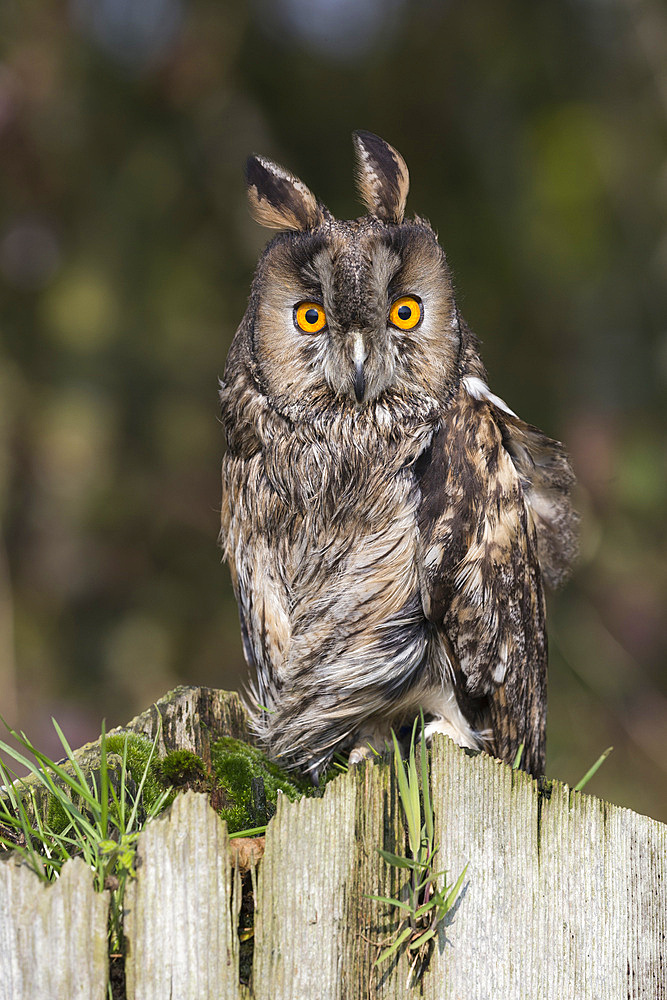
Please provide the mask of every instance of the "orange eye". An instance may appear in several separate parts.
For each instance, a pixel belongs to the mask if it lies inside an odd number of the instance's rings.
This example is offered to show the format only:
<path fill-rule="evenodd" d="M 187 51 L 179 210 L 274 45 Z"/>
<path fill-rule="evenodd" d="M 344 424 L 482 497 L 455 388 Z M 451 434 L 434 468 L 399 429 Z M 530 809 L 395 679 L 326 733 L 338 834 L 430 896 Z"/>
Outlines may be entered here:
<path fill-rule="evenodd" d="M 423 316 L 423 307 L 420 299 L 414 296 L 403 296 L 394 301 L 391 306 L 389 317 L 391 324 L 402 330 L 410 330 L 416 327 L 420 322 Z"/>
<path fill-rule="evenodd" d="M 294 321 L 297 328 L 306 333 L 317 333 L 324 329 L 326 325 L 326 314 L 322 306 L 313 302 L 304 302 L 294 307 Z"/>

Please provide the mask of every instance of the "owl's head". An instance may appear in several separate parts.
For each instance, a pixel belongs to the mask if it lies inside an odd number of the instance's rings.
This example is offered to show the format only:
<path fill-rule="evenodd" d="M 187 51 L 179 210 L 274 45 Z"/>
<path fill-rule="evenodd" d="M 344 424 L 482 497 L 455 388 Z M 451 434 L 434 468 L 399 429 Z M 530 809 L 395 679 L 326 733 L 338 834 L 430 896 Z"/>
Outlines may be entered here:
<path fill-rule="evenodd" d="M 440 404 L 450 396 L 458 367 L 461 333 L 446 258 L 430 225 L 422 219 L 404 220 L 410 176 L 402 156 L 381 138 L 367 132 L 355 132 L 358 189 L 368 214 L 352 221 L 336 220 L 297 177 L 264 157 L 250 156 L 246 173 L 251 212 L 258 223 L 281 231 L 266 247 L 258 266 L 243 327 L 248 333 L 256 380 L 278 410 L 292 413 L 310 403 L 332 404 L 360 409 L 386 399 L 407 397 Z"/>

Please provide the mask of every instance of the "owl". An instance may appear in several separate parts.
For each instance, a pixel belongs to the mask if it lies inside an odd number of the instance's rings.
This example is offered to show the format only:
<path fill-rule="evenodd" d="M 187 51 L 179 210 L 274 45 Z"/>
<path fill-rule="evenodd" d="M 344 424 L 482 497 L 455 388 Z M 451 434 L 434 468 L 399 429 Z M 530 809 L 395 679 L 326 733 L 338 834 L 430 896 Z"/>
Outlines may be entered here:
<path fill-rule="evenodd" d="M 570 497 L 574 477 L 562 445 L 520 419 L 489 387 L 477 340 L 459 312 L 445 255 L 425 218 L 404 219 L 410 177 L 402 156 L 378 136 L 356 131 L 357 189 L 367 214 L 350 221 L 338 221 L 298 178 L 262 156 L 250 156 L 246 172 L 250 209 L 257 223 L 279 231 L 260 256 L 245 314 L 231 345 L 221 386 L 222 419 L 228 445 L 222 467 L 222 542 L 238 603 L 245 656 L 254 676 L 249 692 L 255 736 L 273 759 L 309 774 L 315 782 L 336 751 L 347 752 L 353 765 L 384 747 L 386 740 L 424 713 L 427 736 L 442 731 L 463 747 L 484 750 L 510 764 L 523 743 L 522 767 L 537 776 L 544 768 L 547 652 L 544 584 L 557 585 L 567 573 L 575 552 L 576 520 Z"/>

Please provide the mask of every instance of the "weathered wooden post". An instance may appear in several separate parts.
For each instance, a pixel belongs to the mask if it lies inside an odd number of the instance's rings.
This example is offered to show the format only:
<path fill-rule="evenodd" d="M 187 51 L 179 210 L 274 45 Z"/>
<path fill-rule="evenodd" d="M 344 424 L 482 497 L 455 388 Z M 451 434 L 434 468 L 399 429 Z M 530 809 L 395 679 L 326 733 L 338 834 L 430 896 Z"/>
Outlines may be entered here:
<path fill-rule="evenodd" d="M 425 997 L 432 1000 L 659 1000 L 667 999 L 667 826 L 553 782 L 543 786 L 485 755 L 470 756 L 443 737 L 435 737 L 431 762 L 431 781 L 441 865 L 455 874 L 468 865 L 462 893 L 437 939 L 428 968 L 416 989 L 408 987 L 409 958 L 403 955 L 377 968 L 373 960 L 396 926 L 396 913 L 367 896 L 394 894 L 402 879 L 378 855 L 377 848 L 402 851 L 405 833 L 391 766 L 363 765 L 328 784 L 323 797 L 290 802 L 282 797 L 267 832 L 265 854 L 257 872 L 252 980 L 248 986 L 239 984 L 239 881 L 230 868 L 225 827 L 202 794 L 187 792 L 162 816 L 148 825 L 138 840 L 137 877 L 126 896 L 127 1000 L 311 1000 Z M 0 863 L 0 1000 L 33 1000 L 42 996 L 96 1000 L 106 996 L 106 896 L 93 894 L 91 877 L 82 862 L 68 862 L 57 885 L 44 888 L 32 873 L 9 860 Z M 127 727 L 153 736 L 161 716 L 163 747 L 186 746 L 205 757 L 214 734 L 244 732 L 244 713 L 236 696 L 203 689 L 181 687 Z"/>
<path fill-rule="evenodd" d="M 83 861 L 75 858 L 65 866 L 62 877 L 53 886 L 45 885 L 28 868 L 9 859 L 0 862 L 0 1000 L 23 1000 L 29 998 L 50 997 L 77 1000 L 102 1000 L 106 997 L 109 959 L 107 943 L 108 893 L 100 894 L 94 891 L 92 878 Z"/>

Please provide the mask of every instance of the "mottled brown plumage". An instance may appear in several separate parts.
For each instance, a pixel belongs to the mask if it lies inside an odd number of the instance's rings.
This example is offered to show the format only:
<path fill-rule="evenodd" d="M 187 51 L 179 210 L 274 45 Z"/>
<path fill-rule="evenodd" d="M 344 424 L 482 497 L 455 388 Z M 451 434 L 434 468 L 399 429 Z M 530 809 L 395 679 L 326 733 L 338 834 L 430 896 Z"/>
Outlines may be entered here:
<path fill-rule="evenodd" d="M 357 132 L 358 184 L 368 215 L 352 221 L 336 221 L 297 178 L 267 160 L 251 157 L 247 172 L 251 208 L 258 221 L 283 231 L 266 247 L 257 268 L 246 313 L 230 349 L 220 396 L 228 448 L 223 464 L 222 539 L 239 605 L 245 653 L 253 672 L 254 726 L 271 755 L 316 776 L 339 748 L 356 762 L 423 709 L 430 732 L 443 731 L 465 746 L 484 749 L 510 763 L 524 742 L 523 767 L 538 774 L 544 767 L 546 692 L 546 642 L 543 582 L 559 584 L 574 557 L 576 520 L 569 498 L 574 478 L 562 446 L 521 420 L 489 390 L 476 339 L 458 313 L 445 256 L 427 221 L 403 221 L 409 174 L 401 155 L 376 136 Z"/>

